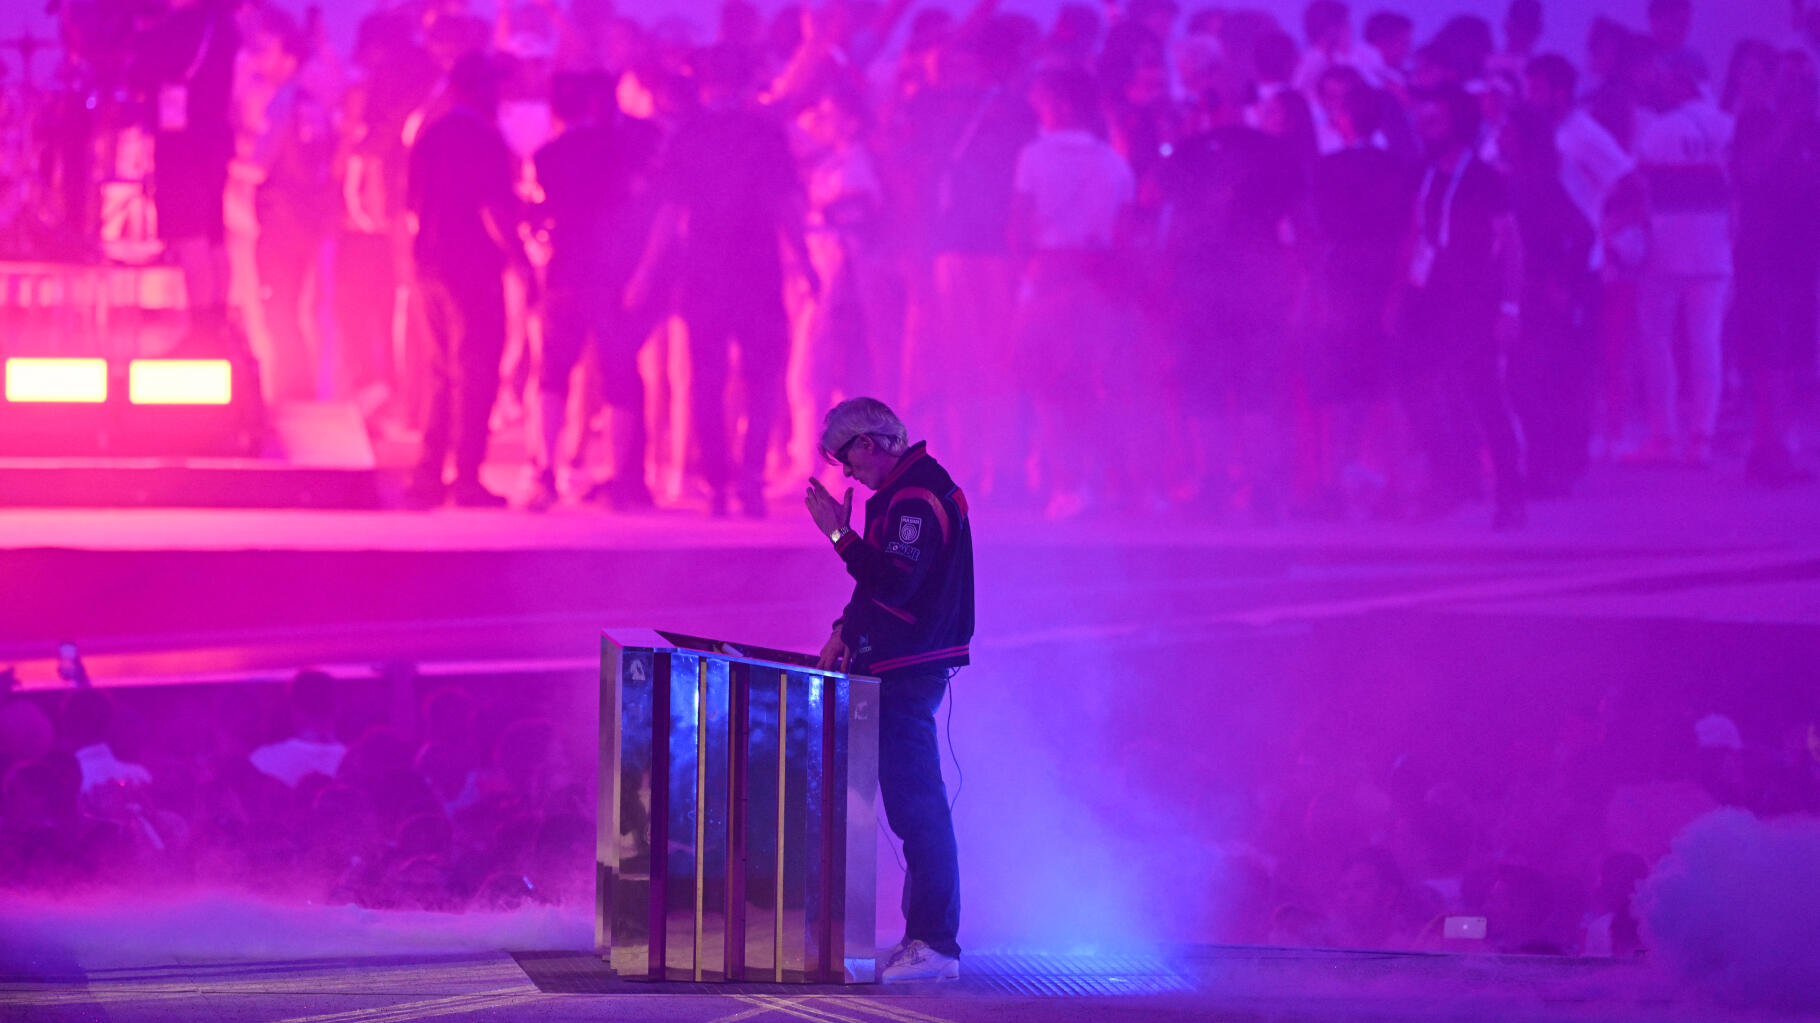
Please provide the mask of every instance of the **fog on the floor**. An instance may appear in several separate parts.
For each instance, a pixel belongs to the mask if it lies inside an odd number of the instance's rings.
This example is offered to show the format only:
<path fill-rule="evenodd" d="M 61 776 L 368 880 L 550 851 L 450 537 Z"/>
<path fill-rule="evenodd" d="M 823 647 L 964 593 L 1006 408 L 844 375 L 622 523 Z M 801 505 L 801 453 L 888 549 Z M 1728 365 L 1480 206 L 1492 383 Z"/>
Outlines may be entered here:
<path fill-rule="evenodd" d="M 1724 809 L 1702 818 L 1680 835 L 1672 855 L 1660 863 L 1638 895 L 1646 933 L 1655 953 L 1669 968 L 1734 1004 L 1768 1003 L 1782 1008 L 1811 1011 L 1820 1006 L 1820 942 L 1816 942 L 1816 920 L 1820 920 L 1820 823 L 1811 814 L 1765 821 L 1737 809 Z"/>
<path fill-rule="evenodd" d="M 981 644 L 940 714 L 962 858 L 963 943 L 967 949 L 1087 952 L 1212 942 L 1318 947 L 1639 957 L 1731 998 L 1797 998 L 1813 966 L 1803 958 L 1814 786 L 1797 649 L 1768 644 L 1690 653 L 1628 626 L 1395 614 L 1343 615 L 1257 626 L 1224 617 L 1221 593 L 1300 585 L 1273 562 L 1215 568 L 1207 551 L 1080 542 L 1053 554 L 989 532 L 981 550 Z M 5 956 L 14 962 L 97 964 L 196 958 L 590 946 L 595 815 L 596 687 L 589 672 L 526 678 L 423 679 L 397 668 L 385 677 L 291 683 L 17 692 L 0 708 L 5 784 Z M 714 613 L 728 636 L 800 648 L 824 625 L 786 608 Z M 880 940 L 896 939 L 899 868 L 891 847 L 880 858 Z M 729 593 L 751 581 L 732 568 L 690 584 Z M 821 585 L 834 607 L 846 578 L 832 562 Z M 1730 658 L 1735 686 L 1715 685 L 1712 664 Z"/>

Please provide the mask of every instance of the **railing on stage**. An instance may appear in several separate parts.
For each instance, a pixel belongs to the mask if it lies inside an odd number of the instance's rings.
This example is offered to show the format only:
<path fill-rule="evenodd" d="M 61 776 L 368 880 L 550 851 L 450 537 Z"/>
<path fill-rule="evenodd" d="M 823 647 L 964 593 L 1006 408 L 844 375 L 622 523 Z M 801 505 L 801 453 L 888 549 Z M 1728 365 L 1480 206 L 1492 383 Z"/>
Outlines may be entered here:
<path fill-rule="evenodd" d="M 819 669 L 798 655 L 649 630 L 611 630 L 602 635 L 596 944 L 618 975 L 656 980 L 862 983 L 874 981 L 878 680 Z"/>

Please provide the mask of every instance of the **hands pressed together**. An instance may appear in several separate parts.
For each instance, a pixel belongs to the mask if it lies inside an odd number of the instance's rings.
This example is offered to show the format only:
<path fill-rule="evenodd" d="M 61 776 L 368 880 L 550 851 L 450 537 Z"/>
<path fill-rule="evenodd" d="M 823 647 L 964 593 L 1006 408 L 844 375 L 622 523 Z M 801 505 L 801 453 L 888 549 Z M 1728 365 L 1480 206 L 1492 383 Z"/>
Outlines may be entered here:
<path fill-rule="evenodd" d="M 849 487 L 842 498 L 837 500 L 819 480 L 811 478 L 805 493 L 805 505 L 818 531 L 827 536 L 840 528 L 848 528 L 851 520 L 853 501 L 853 490 Z M 846 670 L 851 658 L 851 652 L 841 635 L 841 628 L 837 625 L 822 649 L 818 658 L 817 666 L 824 669 Z"/>
<path fill-rule="evenodd" d="M 826 537 L 836 529 L 849 527 L 853 504 L 853 489 L 848 487 L 843 498 L 837 500 L 819 480 L 811 478 L 805 496 L 805 504 L 818 530 Z"/>

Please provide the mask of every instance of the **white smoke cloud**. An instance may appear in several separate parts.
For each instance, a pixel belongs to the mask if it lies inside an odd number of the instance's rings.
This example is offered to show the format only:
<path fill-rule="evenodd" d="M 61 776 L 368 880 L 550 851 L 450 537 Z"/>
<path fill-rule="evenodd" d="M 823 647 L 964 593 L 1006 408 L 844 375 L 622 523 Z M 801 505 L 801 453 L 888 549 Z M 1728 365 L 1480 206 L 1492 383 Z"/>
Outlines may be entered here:
<path fill-rule="evenodd" d="M 1820 1009 L 1820 819 L 1807 814 L 1764 821 L 1745 811 L 1728 808 L 1709 813 L 1688 826 L 1640 889 L 1636 903 L 1651 955 L 1680 977 L 1724 1001 L 1796 1009 Z"/>
<path fill-rule="evenodd" d="M 587 906 L 531 906 L 508 912 L 441 913 L 422 911 L 370 910 L 352 906 L 285 905 L 225 892 L 213 892 L 184 899 L 112 900 L 87 906 L 9 897 L 0 901 L 0 970 L 30 970 L 52 964 L 91 970 L 218 960 L 268 961 L 374 955 L 446 954 L 508 950 L 583 950 L 593 948 L 593 923 Z"/>

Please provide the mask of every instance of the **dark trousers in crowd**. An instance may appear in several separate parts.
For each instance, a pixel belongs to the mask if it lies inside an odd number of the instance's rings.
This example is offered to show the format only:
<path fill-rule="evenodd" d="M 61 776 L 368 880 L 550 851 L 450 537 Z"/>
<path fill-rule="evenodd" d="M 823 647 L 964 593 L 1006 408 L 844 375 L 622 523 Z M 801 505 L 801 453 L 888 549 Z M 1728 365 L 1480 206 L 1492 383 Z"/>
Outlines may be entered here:
<path fill-rule="evenodd" d="M 420 269 L 418 283 L 432 340 L 430 390 L 421 457 L 414 480 L 421 489 L 440 486 L 448 456 L 453 449 L 455 465 L 454 483 L 458 486 L 477 484 L 489 437 L 489 416 L 499 388 L 499 367 L 505 343 L 506 324 L 503 279 L 500 273 L 446 274 Z"/>
<path fill-rule="evenodd" d="M 689 336 L 692 373 L 692 428 L 700 454 L 700 471 L 715 496 L 717 510 L 723 505 L 729 486 L 736 486 L 748 512 L 760 513 L 766 456 L 785 404 L 785 373 L 789 347 L 787 320 L 781 302 L 754 298 L 734 302 L 685 301 L 682 312 Z M 730 438 L 726 418 L 726 397 L 732 341 L 739 342 L 741 371 L 748 423 L 737 468 L 731 463 Z"/>
<path fill-rule="evenodd" d="M 1524 301 L 1522 345 L 1510 358 L 1510 395 L 1523 431 L 1525 455 L 1525 492 L 1539 498 L 1566 497 L 1586 470 L 1591 436 L 1599 353 L 1594 321 L 1596 284 L 1588 279 L 1580 293 L 1572 296 L 1531 293 Z"/>
<path fill-rule="evenodd" d="M 1489 453 L 1493 471 L 1495 503 L 1502 509 L 1520 505 L 1524 500 L 1522 444 L 1518 424 L 1509 399 L 1502 356 L 1497 347 L 1491 317 L 1466 312 L 1429 319 L 1429 329 L 1442 328 L 1443 332 L 1420 337 L 1409 381 L 1408 410 L 1415 438 L 1428 455 L 1430 468 L 1430 498 L 1441 511 L 1480 492 L 1481 442 Z"/>
<path fill-rule="evenodd" d="M 939 953 L 958 958 L 961 951 L 957 941 L 960 907 L 957 847 L 943 778 L 935 714 L 948 688 L 945 671 L 886 675 L 882 681 L 879 732 L 879 782 L 889 826 L 902 842 L 906 871 L 902 900 L 907 939 L 920 940 Z"/>
<path fill-rule="evenodd" d="M 581 287 L 553 286 L 546 295 L 538 367 L 538 385 L 547 414 L 543 414 L 544 429 L 549 430 L 563 418 L 557 411 L 567 399 L 570 375 L 585 353 L 592 350 L 601 396 L 610 411 L 613 440 L 613 481 L 623 489 L 643 493 L 646 438 L 644 385 L 637 366 L 638 352 L 660 317 L 652 310 L 625 310 L 620 303 L 620 287 L 610 285 Z M 546 437 L 545 442 L 554 453 L 555 437 Z M 538 467 L 551 472 L 553 465 Z"/>
<path fill-rule="evenodd" d="M 638 351 L 656 324 L 653 315 L 622 311 L 617 293 L 613 289 L 552 287 L 546 297 L 538 372 L 539 388 L 548 393 L 566 393 L 571 372 L 592 343 L 603 399 L 610 408 L 643 411 L 644 391 L 637 364 Z"/>

